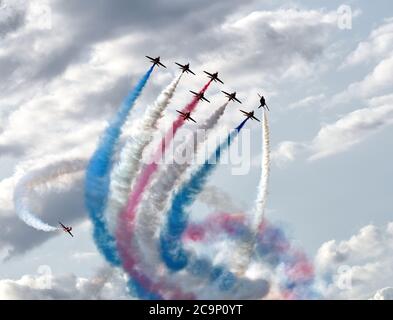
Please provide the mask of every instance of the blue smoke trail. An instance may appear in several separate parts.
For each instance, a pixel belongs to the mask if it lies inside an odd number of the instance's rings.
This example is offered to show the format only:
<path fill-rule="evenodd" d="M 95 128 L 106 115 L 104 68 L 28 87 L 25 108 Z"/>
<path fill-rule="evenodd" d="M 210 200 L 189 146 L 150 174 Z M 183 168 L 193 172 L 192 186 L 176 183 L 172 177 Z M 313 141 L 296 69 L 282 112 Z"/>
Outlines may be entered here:
<path fill-rule="evenodd" d="M 238 132 L 242 129 L 245 124 L 249 119 L 250 118 L 246 118 L 246 120 L 245 118 L 237 128 L 236 126 L 236 129 Z"/>
<path fill-rule="evenodd" d="M 131 279 L 128 280 L 128 288 L 131 294 L 131 295 L 135 295 L 138 299 L 147 300 L 163 300 L 163 298 L 158 294 L 151 292 L 147 291 L 139 282 L 131 278 Z"/>
<path fill-rule="evenodd" d="M 168 268 L 174 271 L 178 271 L 186 267 L 189 262 L 189 255 L 182 245 L 181 237 L 187 226 L 189 216 L 185 209 L 192 204 L 197 196 L 201 191 L 212 171 L 216 167 L 215 163 L 217 163 L 223 151 L 227 149 L 243 127 L 247 120 L 246 118 L 239 126 L 228 135 L 227 140 L 218 146 L 215 151 L 195 173 L 191 177 L 187 183 L 178 191 L 173 200 L 167 215 L 167 220 L 166 224 L 162 230 L 160 237 L 160 248 L 161 256 Z M 229 272 L 225 272 L 221 267 L 216 267 L 209 273 L 213 281 L 221 277 L 226 279 L 223 283 L 229 282 L 231 285 L 234 281 L 233 276 Z M 191 268 L 195 274 L 204 273 L 210 268 L 203 260 L 197 260 L 192 263 Z"/>
<path fill-rule="evenodd" d="M 116 241 L 108 231 L 103 214 L 107 202 L 110 180 L 110 172 L 112 168 L 112 162 L 114 151 L 119 139 L 121 133 L 122 127 L 126 121 L 129 113 L 134 104 L 148 80 L 153 70 L 154 66 L 152 66 L 128 94 L 114 117 L 101 137 L 97 148 L 89 162 L 86 173 L 85 182 L 85 203 L 94 227 L 93 233 L 96 245 L 109 263 L 117 266 L 121 264 L 119 256 L 116 249 Z"/>

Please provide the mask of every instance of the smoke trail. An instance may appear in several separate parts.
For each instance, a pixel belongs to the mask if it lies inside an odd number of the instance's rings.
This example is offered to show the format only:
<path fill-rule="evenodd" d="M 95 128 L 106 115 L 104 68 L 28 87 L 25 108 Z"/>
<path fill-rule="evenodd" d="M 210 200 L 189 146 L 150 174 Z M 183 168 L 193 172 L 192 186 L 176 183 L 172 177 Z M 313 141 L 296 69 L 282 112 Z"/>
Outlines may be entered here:
<path fill-rule="evenodd" d="M 274 225 L 265 219 L 256 231 L 247 226 L 245 214 L 238 214 L 221 213 L 211 215 L 201 223 L 195 223 L 188 225 L 184 239 L 189 242 L 194 243 L 202 243 L 212 246 L 212 243 L 219 241 L 224 233 L 237 243 L 242 242 L 248 238 L 248 234 L 252 234 L 256 232 L 256 239 L 255 252 L 253 263 L 257 265 L 259 270 L 263 270 L 266 265 L 271 275 L 271 281 L 276 283 L 276 291 L 277 296 L 274 297 L 274 290 L 269 294 L 271 298 L 294 299 L 305 299 L 316 298 L 317 294 L 313 288 L 314 280 L 314 273 L 312 264 L 309 262 L 305 254 L 293 245 L 280 227 Z"/>
<path fill-rule="evenodd" d="M 191 138 L 181 150 L 186 152 L 188 159 L 183 159 L 183 162 L 176 161 L 171 165 L 167 166 L 152 184 L 149 190 L 149 196 L 144 198 L 139 207 L 136 219 L 136 224 L 135 233 L 140 251 L 144 252 L 144 257 L 148 257 L 148 259 L 141 259 L 150 262 L 145 265 L 146 269 L 151 268 L 156 269 L 160 263 L 160 256 L 157 250 L 154 236 L 159 228 L 161 223 L 161 214 L 165 207 L 170 201 L 170 195 L 174 189 L 177 183 L 189 166 L 190 158 L 197 153 L 199 148 L 207 138 L 212 129 L 214 128 L 223 114 L 229 102 L 227 101 L 214 112 L 203 124 L 199 125 L 197 129 L 193 134 Z M 187 153 L 187 146 L 192 146 L 192 151 Z M 203 132 L 203 135 L 199 135 L 199 132 Z"/>
<path fill-rule="evenodd" d="M 122 127 L 126 121 L 128 115 L 131 109 L 148 80 L 153 70 L 153 65 L 140 80 L 133 90 L 130 91 L 112 120 L 101 137 L 98 146 L 87 167 L 85 185 L 85 203 L 94 226 L 94 237 L 96 244 L 108 262 L 115 265 L 119 265 L 120 261 L 116 249 L 115 240 L 112 235 L 108 232 L 103 213 L 106 206 L 109 188 L 110 178 L 110 172 L 115 149 L 120 136 Z"/>
<path fill-rule="evenodd" d="M 264 109 L 262 126 L 263 142 L 262 155 L 261 170 L 261 174 L 255 206 L 253 220 L 251 223 L 251 229 L 253 232 L 249 235 L 249 239 L 238 246 L 238 250 L 235 254 L 237 257 L 237 264 L 236 268 L 239 274 L 244 274 L 251 259 L 251 257 L 254 251 L 255 243 L 259 226 L 263 223 L 265 207 L 268 194 L 268 183 L 270 171 L 270 143 L 269 126 L 266 109 L 265 111 Z"/>
<path fill-rule="evenodd" d="M 260 278 L 253 280 L 246 278 L 237 278 L 231 271 L 227 270 L 224 266 L 216 265 L 205 258 L 200 258 L 183 248 L 182 241 L 182 237 L 188 225 L 188 213 L 184 210 L 193 203 L 196 197 L 203 187 L 212 171 L 216 166 L 211 162 L 215 163 L 216 159 L 220 159 L 221 154 L 231 143 L 245 124 L 247 120 L 246 118 L 239 126 L 228 135 L 227 140 L 218 147 L 215 152 L 191 177 L 188 181 L 176 194 L 169 209 L 166 224 L 163 229 L 160 236 L 160 251 L 162 259 L 168 268 L 176 272 L 181 270 L 187 267 L 187 273 L 189 277 L 199 277 L 199 290 L 202 298 L 208 298 L 214 296 L 214 290 L 218 288 L 221 298 L 232 298 L 236 297 L 241 299 L 248 298 L 253 296 L 262 297 L 266 295 L 269 289 L 269 285 L 267 281 Z M 209 291 L 204 290 L 200 285 L 206 281 L 210 281 L 214 287 L 209 287 Z"/>
<path fill-rule="evenodd" d="M 118 215 L 126 203 L 131 187 L 133 179 L 140 167 L 140 163 L 144 149 L 152 141 L 153 133 L 156 127 L 158 120 L 163 116 L 163 112 L 169 104 L 181 79 L 183 73 L 181 73 L 163 90 L 156 100 L 153 105 L 149 106 L 146 111 L 142 123 L 140 123 L 135 136 L 128 140 L 121 153 L 119 163 L 114 168 L 111 175 L 110 190 L 107 207 L 104 214 L 108 225 L 108 229 L 111 234 L 115 233 L 116 224 Z"/>
<path fill-rule="evenodd" d="M 14 193 L 14 202 L 15 210 L 19 218 L 25 222 L 28 225 L 36 229 L 48 232 L 60 230 L 59 228 L 48 224 L 44 222 L 36 216 L 34 212 L 31 211 L 29 199 L 33 188 L 39 185 L 45 184 L 63 175 L 77 172 L 83 170 L 86 166 L 86 160 L 75 159 L 73 160 L 62 160 L 45 167 L 30 172 L 20 179 L 15 188 Z"/>
<path fill-rule="evenodd" d="M 230 212 L 240 211 L 240 207 L 237 206 L 233 201 L 231 196 L 216 186 L 210 185 L 212 186 L 206 186 L 201 192 L 198 197 L 198 200 L 211 208 L 215 211 L 219 211 L 221 210 Z"/>
<path fill-rule="evenodd" d="M 268 119 L 266 109 L 263 115 L 263 139 L 262 162 L 262 171 L 258 189 L 258 193 L 256 201 L 255 216 L 253 224 L 256 228 L 263 222 L 264 214 L 268 192 L 268 183 L 270 172 L 270 136 Z"/>
<path fill-rule="evenodd" d="M 135 183 L 132 191 L 129 197 L 126 208 L 120 213 L 116 233 L 117 246 L 122 262 L 124 268 L 127 273 L 143 287 L 153 287 L 151 280 L 139 271 L 134 269 L 137 262 L 137 258 L 134 254 L 134 248 L 130 247 L 135 221 L 136 210 L 142 197 L 143 193 L 148 185 L 153 174 L 157 171 L 158 165 L 158 161 L 163 154 L 165 154 L 166 146 L 169 145 L 177 131 L 184 123 L 185 120 L 183 116 L 179 115 L 177 119 L 173 123 L 171 129 L 169 129 L 152 158 L 153 161 L 144 168 Z M 199 101 L 198 97 L 194 97 L 191 102 L 182 109 L 182 113 L 192 112 L 196 107 Z M 213 80 L 209 80 L 200 91 L 200 93 L 204 93 Z"/>
<path fill-rule="evenodd" d="M 247 117 L 238 127 L 229 134 L 226 141 L 219 145 L 211 157 L 194 173 L 186 184 L 182 186 L 180 190 L 175 195 L 168 213 L 166 224 L 160 236 L 160 243 L 161 257 L 169 269 L 176 271 L 180 270 L 187 266 L 188 262 L 188 255 L 182 246 L 181 237 L 188 223 L 188 214 L 185 209 L 192 204 L 199 193 L 202 189 L 217 163 L 223 151 L 227 149 L 233 140 L 238 134 L 246 122 Z"/>

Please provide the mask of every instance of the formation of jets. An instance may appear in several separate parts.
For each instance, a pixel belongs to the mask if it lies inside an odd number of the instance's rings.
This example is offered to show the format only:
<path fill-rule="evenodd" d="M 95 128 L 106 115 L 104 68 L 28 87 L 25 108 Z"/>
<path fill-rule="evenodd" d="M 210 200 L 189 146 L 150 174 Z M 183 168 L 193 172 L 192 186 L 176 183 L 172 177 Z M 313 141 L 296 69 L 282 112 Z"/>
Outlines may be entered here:
<path fill-rule="evenodd" d="M 183 65 L 177 62 L 174 63 L 179 66 L 183 73 L 189 73 L 196 75 L 190 68 L 190 64 L 188 63 Z M 241 104 L 242 102 L 236 97 L 236 92 L 230 93 L 223 91 L 222 92 L 228 99 L 228 101 L 235 101 Z M 145 56 L 153 63 L 153 66 L 160 66 L 166 68 L 166 67 L 161 61 L 159 56 L 155 58 L 149 56 Z M 218 78 L 218 72 L 211 73 L 204 71 L 212 81 L 219 82 L 223 84 L 225 83 L 222 80 Z M 248 112 L 240 109 L 240 112 L 249 119 L 254 120 L 260 122 L 259 118 L 256 118 L 253 111 Z M 258 93 L 259 98 L 260 98 L 259 102 L 260 104 L 258 108 L 263 108 L 268 111 L 271 111 L 267 105 L 264 97 Z M 184 120 L 196 122 L 191 116 L 189 112 L 184 113 L 178 110 L 176 110 L 183 118 Z M 198 93 L 190 90 L 191 93 L 199 99 L 197 100 L 203 100 L 210 103 L 210 101 L 204 97 L 204 93 L 200 92 Z M 72 231 L 72 227 L 68 227 L 59 221 L 62 230 L 67 233 L 73 237 Z"/>
<path fill-rule="evenodd" d="M 230 93 L 225 91 L 221 91 L 228 99 L 228 101 L 235 101 L 241 104 L 243 103 L 236 97 L 236 92 Z M 212 81 L 217 82 L 224 84 L 222 80 L 218 78 L 218 72 L 212 73 L 206 72 L 208 71 L 203 71 Z M 188 73 L 195 74 L 190 68 L 190 64 L 188 63 L 183 65 L 177 62 L 174 63 L 179 66 L 183 73 Z M 263 108 L 268 111 L 270 110 L 266 103 L 265 97 L 258 93 L 260 106 L 259 104 L 258 108 Z M 247 119 L 255 120 L 259 122 L 261 121 L 257 118 L 256 118 L 253 111 L 248 112 L 243 110 L 240 110 Z M 206 99 L 203 92 L 198 93 L 194 91 L 190 90 L 191 93 L 200 100 L 202 100 L 210 103 L 209 99 Z M 190 112 L 184 113 L 178 110 L 175 110 L 185 119 L 183 120 L 188 120 L 192 121 L 196 123 L 196 121 L 190 116 Z M 154 58 L 146 56 L 153 64 L 153 65 L 157 65 L 162 66 L 166 68 L 160 61 L 160 57 Z"/>

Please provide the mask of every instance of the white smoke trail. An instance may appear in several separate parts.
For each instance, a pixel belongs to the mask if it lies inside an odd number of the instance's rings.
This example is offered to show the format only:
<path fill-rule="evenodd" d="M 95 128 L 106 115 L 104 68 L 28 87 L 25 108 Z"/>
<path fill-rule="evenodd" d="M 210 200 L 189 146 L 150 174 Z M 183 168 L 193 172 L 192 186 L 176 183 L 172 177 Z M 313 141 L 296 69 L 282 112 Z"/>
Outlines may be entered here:
<path fill-rule="evenodd" d="M 262 150 L 261 175 L 258 187 L 257 197 L 255 202 L 254 215 L 253 215 L 250 228 L 252 232 L 249 238 L 244 242 L 238 246 L 237 254 L 235 254 L 237 262 L 235 265 L 235 269 L 239 275 L 243 275 L 247 269 L 253 253 L 257 235 L 259 228 L 263 221 L 268 193 L 268 184 L 270 172 L 270 133 L 267 115 L 267 111 L 264 109 L 262 125 L 262 136 L 263 134 Z"/>
<path fill-rule="evenodd" d="M 163 220 L 162 213 L 171 201 L 171 196 L 177 185 L 181 184 L 180 181 L 185 179 L 184 174 L 190 164 L 190 158 L 198 152 L 198 148 L 203 145 L 208 136 L 208 134 L 213 129 L 224 112 L 229 102 L 226 102 L 220 107 L 201 125 L 194 132 L 188 143 L 185 144 L 185 148 L 192 146 L 192 152 L 186 151 L 186 158 L 181 162 L 176 161 L 162 170 L 153 182 L 148 193 L 146 193 L 139 207 L 136 217 L 136 225 L 135 232 L 137 239 L 138 246 L 143 254 L 142 259 L 146 268 L 151 268 L 150 272 L 154 274 L 156 268 L 163 264 L 162 263 L 158 249 L 156 236 L 158 233 Z M 205 134 L 197 134 L 202 132 Z"/>
<path fill-rule="evenodd" d="M 14 192 L 14 202 L 15 210 L 20 219 L 24 221 L 28 225 L 36 229 L 48 232 L 57 231 L 59 228 L 50 225 L 44 222 L 36 216 L 34 212 L 31 211 L 30 206 L 30 200 L 31 192 L 34 187 L 42 185 L 49 187 L 48 183 L 53 180 L 61 176 L 72 173 L 75 173 L 84 169 L 87 164 L 87 160 L 75 159 L 70 160 L 63 160 L 55 162 L 43 168 L 31 171 L 21 178 L 16 185 Z"/>
<path fill-rule="evenodd" d="M 198 200 L 211 208 L 215 211 L 220 212 L 218 211 L 227 212 L 241 212 L 241 206 L 235 205 L 230 195 L 222 190 L 216 186 L 210 185 L 211 186 L 206 186 L 198 196 Z"/>
<path fill-rule="evenodd" d="M 139 262 L 138 266 L 147 276 L 163 283 L 179 285 L 184 292 L 190 292 L 190 290 L 200 299 L 245 299 L 257 296 L 263 297 L 267 293 L 268 287 L 266 280 L 260 278 L 253 280 L 246 277 L 240 278 L 235 286 L 232 290 L 226 291 L 218 288 L 216 284 L 212 283 L 210 277 L 201 277 L 193 273 L 189 270 L 185 270 L 181 272 L 168 272 L 161 259 L 158 236 L 164 219 L 163 212 L 166 212 L 174 191 L 178 188 L 187 177 L 185 173 L 189 166 L 189 162 L 185 161 L 181 163 L 176 162 L 172 165 L 161 171 L 159 176 L 153 182 L 148 194 L 145 195 L 139 208 L 136 217 L 135 235 L 137 239 L 137 246 L 133 246 L 133 250 L 137 250 L 141 253 L 138 258 Z M 224 112 L 227 102 L 214 113 L 199 129 L 212 129 Z M 185 154 L 190 155 L 197 153 L 199 147 L 205 141 L 200 141 L 199 137 L 195 131 L 187 146 L 193 146 L 193 152 Z M 199 258 L 193 253 L 190 258 L 193 262 L 189 262 L 191 265 Z M 202 136 L 206 139 L 208 135 Z"/>
<path fill-rule="evenodd" d="M 111 175 L 110 190 L 107 206 L 104 213 L 107 223 L 109 232 L 114 234 L 116 229 L 117 219 L 118 214 L 122 210 L 126 203 L 131 189 L 133 180 L 140 168 L 140 164 L 144 150 L 152 140 L 154 131 L 158 121 L 163 115 L 164 111 L 169 104 L 181 79 L 183 73 L 181 73 L 163 90 L 156 100 L 153 105 L 149 106 L 146 111 L 142 122 L 139 122 L 139 126 L 135 135 L 128 140 L 121 153 L 119 162 L 113 170 Z"/>
<path fill-rule="evenodd" d="M 267 116 L 267 112 L 265 109 L 263 116 L 263 139 L 262 162 L 262 169 L 261 176 L 258 188 L 258 193 L 256 201 L 254 220 L 253 223 L 254 229 L 257 229 L 263 221 L 264 217 L 266 204 L 268 193 L 268 184 L 270 173 L 270 136 L 269 125 Z"/>

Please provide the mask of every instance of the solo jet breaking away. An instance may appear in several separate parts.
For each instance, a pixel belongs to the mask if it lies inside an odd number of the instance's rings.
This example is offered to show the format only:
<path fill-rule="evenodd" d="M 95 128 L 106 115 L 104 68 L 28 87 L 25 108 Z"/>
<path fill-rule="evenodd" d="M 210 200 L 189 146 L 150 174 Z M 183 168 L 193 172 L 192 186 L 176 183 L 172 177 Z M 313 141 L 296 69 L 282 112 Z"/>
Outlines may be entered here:
<path fill-rule="evenodd" d="M 181 114 L 184 120 L 190 120 L 196 123 L 196 122 L 192 117 L 191 119 L 190 112 L 184 113 L 180 111 L 176 110 L 177 112 Z"/>
<path fill-rule="evenodd" d="M 152 63 L 153 61 L 153 66 L 157 65 L 165 68 L 167 67 L 160 62 L 160 57 L 153 58 L 148 56 L 145 57 L 148 58 Z"/>
<path fill-rule="evenodd" d="M 220 92 L 224 93 L 229 100 L 227 101 L 231 101 L 233 100 L 239 102 L 237 103 L 242 103 L 241 101 L 236 98 L 236 92 L 230 93 L 223 91 Z"/>
<path fill-rule="evenodd" d="M 205 73 L 209 76 L 207 77 L 213 80 L 213 81 L 217 81 L 223 84 L 224 84 L 223 81 L 218 78 L 218 72 L 213 73 L 213 74 L 206 71 L 203 72 Z"/>
<path fill-rule="evenodd" d="M 247 119 L 257 120 L 259 122 L 261 121 L 254 116 L 254 111 L 247 112 L 243 110 L 239 110 L 247 117 Z"/>
<path fill-rule="evenodd" d="M 69 233 L 73 238 L 73 234 L 71 233 L 72 229 L 72 227 L 67 227 L 59 221 L 59 223 L 61 226 L 63 230 L 63 231 Z"/>
<path fill-rule="evenodd" d="M 197 93 L 193 91 L 190 90 L 190 91 L 194 96 L 198 97 L 198 100 L 202 100 L 206 101 L 210 103 L 210 101 L 204 97 L 204 93 L 203 92 Z"/>
<path fill-rule="evenodd" d="M 184 65 L 180 64 L 176 62 L 174 63 L 179 66 L 183 73 L 185 72 L 187 73 L 189 72 L 194 75 L 196 74 L 192 71 L 191 71 L 189 66 L 190 64 L 188 63 Z"/>
<path fill-rule="evenodd" d="M 262 107 L 268 110 L 269 112 L 270 110 L 266 103 L 264 96 L 263 96 L 258 93 L 258 95 L 260 98 L 260 106 L 257 108 L 261 108 Z"/>

